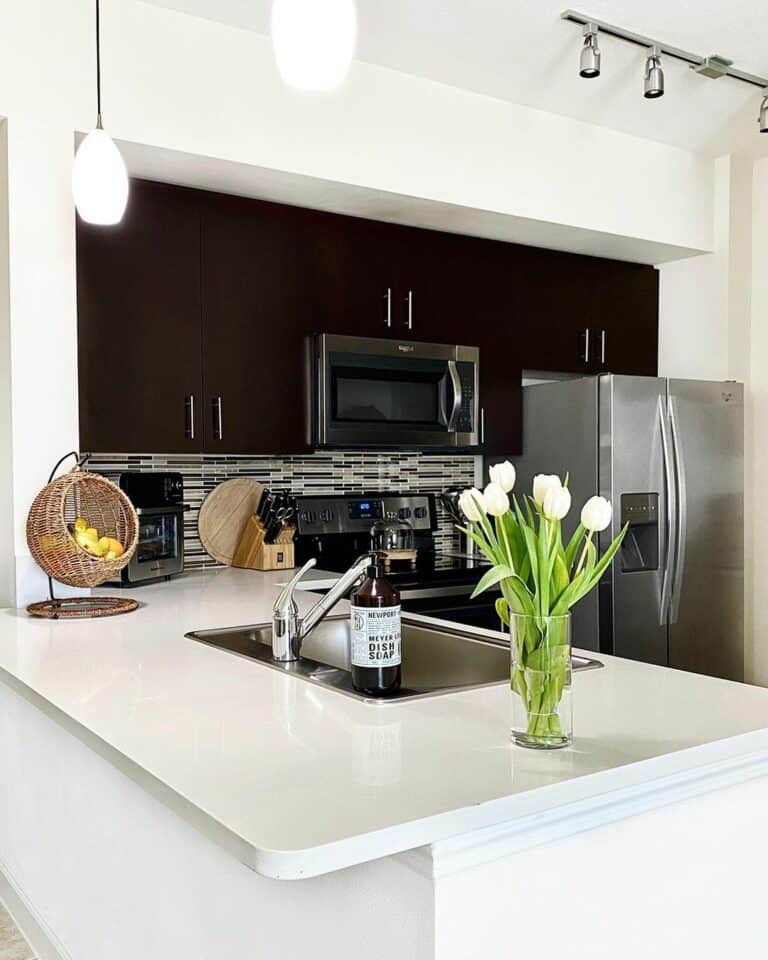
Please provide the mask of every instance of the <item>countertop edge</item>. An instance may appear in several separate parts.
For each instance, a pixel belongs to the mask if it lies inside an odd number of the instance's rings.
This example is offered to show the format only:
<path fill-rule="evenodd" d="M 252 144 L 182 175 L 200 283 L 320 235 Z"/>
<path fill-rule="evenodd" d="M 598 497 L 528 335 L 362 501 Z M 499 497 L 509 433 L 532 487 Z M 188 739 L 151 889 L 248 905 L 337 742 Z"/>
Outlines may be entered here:
<path fill-rule="evenodd" d="M 537 789 L 438 814 L 302 850 L 272 850 L 257 848 L 12 674 L 0 666 L 0 680 L 176 814 L 248 868 L 268 878 L 282 880 L 308 879 L 392 855 L 402 855 L 419 872 L 442 876 L 651 809 L 768 774 L 768 729 L 758 730 L 636 762 Z"/>

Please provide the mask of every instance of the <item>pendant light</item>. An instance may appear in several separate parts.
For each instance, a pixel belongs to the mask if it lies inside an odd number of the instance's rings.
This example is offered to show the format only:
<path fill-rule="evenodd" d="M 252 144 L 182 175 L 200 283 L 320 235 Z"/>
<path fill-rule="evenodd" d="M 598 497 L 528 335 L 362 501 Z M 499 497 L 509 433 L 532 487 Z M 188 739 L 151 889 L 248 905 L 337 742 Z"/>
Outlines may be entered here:
<path fill-rule="evenodd" d="M 347 76 L 354 53 L 357 35 L 357 16 L 355 0 L 273 0 L 271 27 L 274 52 L 279 72 L 287 85 L 307 91 L 330 90 L 339 86 Z"/>
<path fill-rule="evenodd" d="M 72 182 L 75 205 L 79 215 L 84 221 L 97 225 L 113 225 L 120 222 L 126 209 L 129 188 L 128 177 L 124 161 L 112 138 L 103 130 L 101 109 L 100 0 L 96 0 L 96 72 L 97 118 L 96 127 L 84 139 L 79 146 L 74 160 Z"/>

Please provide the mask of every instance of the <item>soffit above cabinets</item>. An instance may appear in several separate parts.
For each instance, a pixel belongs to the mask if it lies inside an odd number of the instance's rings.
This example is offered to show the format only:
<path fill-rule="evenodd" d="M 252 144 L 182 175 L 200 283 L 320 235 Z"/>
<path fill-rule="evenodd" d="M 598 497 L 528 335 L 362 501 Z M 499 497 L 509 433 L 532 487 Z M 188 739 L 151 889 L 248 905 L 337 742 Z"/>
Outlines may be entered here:
<path fill-rule="evenodd" d="M 603 36 L 603 77 L 590 83 L 579 80 L 577 67 L 581 38 L 575 26 L 558 18 L 568 4 L 561 0 L 483 0 L 474 3 L 458 0 L 358 0 L 360 32 L 357 55 L 360 60 L 491 96 L 713 156 L 739 151 L 753 156 L 768 155 L 768 137 L 759 135 L 755 122 L 760 92 L 728 79 L 712 82 L 695 75 L 682 63 L 665 62 L 667 94 L 654 102 L 642 98 L 644 51 Z M 759 74 L 768 72 L 768 25 L 761 0 L 682 0 L 676 4 L 663 0 L 590 0 L 583 10 L 595 17 L 703 54 L 716 53 L 732 58 L 739 68 Z M 147 0 L 156 5 L 267 34 L 271 0 Z"/>
<path fill-rule="evenodd" d="M 120 140 L 119 146 L 131 176 L 370 219 L 569 252 L 651 265 L 658 265 L 710 252 L 706 249 L 682 246 L 648 238 L 625 236 L 580 227 L 447 203 L 277 170 L 195 155 Z"/>

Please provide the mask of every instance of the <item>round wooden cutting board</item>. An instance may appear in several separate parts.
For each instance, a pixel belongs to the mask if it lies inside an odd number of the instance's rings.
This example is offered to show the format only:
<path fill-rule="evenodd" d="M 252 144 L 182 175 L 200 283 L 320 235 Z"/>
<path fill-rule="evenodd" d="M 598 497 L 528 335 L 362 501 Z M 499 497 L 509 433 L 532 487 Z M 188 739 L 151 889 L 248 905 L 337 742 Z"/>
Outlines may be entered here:
<path fill-rule="evenodd" d="M 217 562 L 227 565 L 231 565 L 248 517 L 255 513 L 262 491 L 262 484 L 255 480 L 247 478 L 236 478 L 222 482 L 208 494 L 201 507 L 198 519 L 199 538 L 206 552 Z"/>

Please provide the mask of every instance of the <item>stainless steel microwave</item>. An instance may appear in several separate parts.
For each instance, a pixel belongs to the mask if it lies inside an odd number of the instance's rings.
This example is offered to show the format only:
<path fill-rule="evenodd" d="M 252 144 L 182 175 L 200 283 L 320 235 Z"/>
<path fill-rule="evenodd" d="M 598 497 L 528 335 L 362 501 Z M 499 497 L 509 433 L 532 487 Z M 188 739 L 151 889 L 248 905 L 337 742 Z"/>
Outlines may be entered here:
<path fill-rule="evenodd" d="M 315 416 L 317 445 L 321 447 L 457 448 L 466 449 L 476 447 L 482 442 L 482 416 L 479 404 L 479 348 L 472 347 L 353 337 L 323 334 L 316 338 Z"/>

